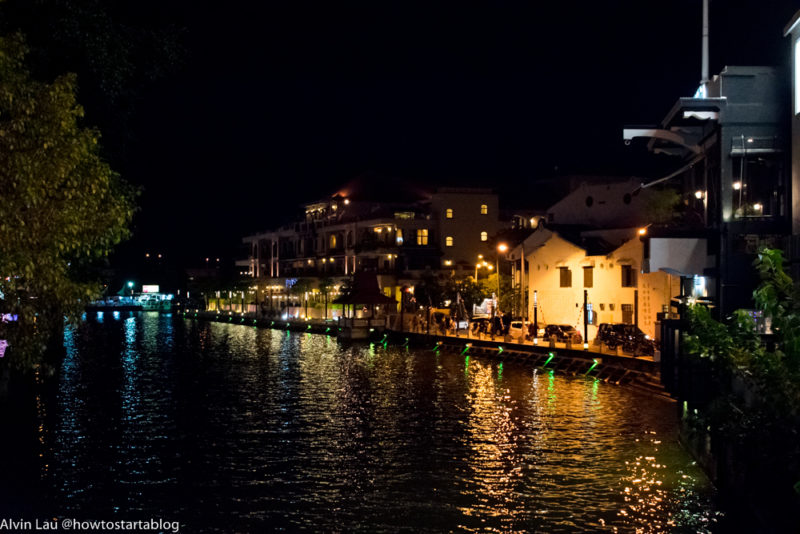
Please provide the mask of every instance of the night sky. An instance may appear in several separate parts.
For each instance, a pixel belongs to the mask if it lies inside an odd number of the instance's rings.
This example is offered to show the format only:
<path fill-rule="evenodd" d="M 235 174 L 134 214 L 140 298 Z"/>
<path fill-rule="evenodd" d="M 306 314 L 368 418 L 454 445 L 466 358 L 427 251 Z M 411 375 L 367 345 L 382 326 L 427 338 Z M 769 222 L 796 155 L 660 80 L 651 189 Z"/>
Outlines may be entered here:
<path fill-rule="evenodd" d="M 375 2 L 368 4 L 285 2 L 217 2 L 210 10 L 195 2 L 139 2 L 136 15 L 140 24 L 168 22 L 178 28 L 185 56 L 178 66 L 140 93 L 129 125 L 131 136 L 120 171 L 126 179 L 145 188 L 130 250 L 164 250 L 190 264 L 207 255 L 233 255 L 242 235 L 276 226 L 295 214 L 300 204 L 330 194 L 341 184 L 366 171 L 444 184 L 496 187 L 506 207 L 542 206 L 542 196 L 535 193 L 541 181 L 574 173 L 645 175 L 653 170 L 621 140 L 623 124 L 656 124 L 680 96 L 692 96 L 700 80 L 701 0 L 524 2 L 448 3 Z M 711 74 L 728 65 L 788 65 L 789 45 L 781 31 L 799 6 L 788 0 L 713 0 L 711 10 Z"/>

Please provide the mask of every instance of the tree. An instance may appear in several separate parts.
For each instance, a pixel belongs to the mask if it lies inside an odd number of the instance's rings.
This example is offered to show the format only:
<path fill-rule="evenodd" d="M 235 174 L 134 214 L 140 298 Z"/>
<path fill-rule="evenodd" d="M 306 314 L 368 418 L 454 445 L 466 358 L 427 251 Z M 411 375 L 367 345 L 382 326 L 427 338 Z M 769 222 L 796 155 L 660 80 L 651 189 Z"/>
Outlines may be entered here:
<path fill-rule="evenodd" d="M 324 302 L 324 319 L 328 319 L 328 299 L 329 293 L 334 284 L 333 278 L 328 277 L 323 277 L 318 280 L 318 287 L 319 291 L 323 294 Z"/>
<path fill-rule="evenodd" d="M 472 277 L 460 278 L 451 277 L 445 282 L 444 293 L 444 298 L 456 304 L 459 294 L 466 310 L 471 313 L 475 305 L 482 304 L 486 294 L 481 286 Z"/>
<path fill-rule="evenodd" d="M 124 182 L 99 156 L 99 131 L 81 126 L 83 110 L 76 100 L 76 79 L 74 75 L 59 76 L 52 84 L 32 80 L 24 66 L 26 47 L 21 36 L 0 37 L 0 242 L 3 251 L 0 260 L 0 309 L 18 315 L 18 321 L 7 327 L 10 355 L 4 364 L 28 370 L 41 361 L 49 340 L 63 330 L 64 316 L 75 319 L 88 301 L 100 295 L 100 286 L 93 274 L 93 267 L 104 260 L 114 246 L 129 236 L 128 226 L 134 213 L 135 190 Z"/>

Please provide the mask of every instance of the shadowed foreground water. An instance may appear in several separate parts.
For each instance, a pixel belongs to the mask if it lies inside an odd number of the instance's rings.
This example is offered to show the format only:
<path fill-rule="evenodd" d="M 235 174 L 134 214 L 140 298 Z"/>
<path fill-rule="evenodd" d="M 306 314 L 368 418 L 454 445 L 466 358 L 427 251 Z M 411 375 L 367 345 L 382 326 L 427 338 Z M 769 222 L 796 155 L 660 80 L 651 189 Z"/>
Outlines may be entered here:
<path fill-rule="evenodd" d="M 51 516 L 103 519 L 160 519 L 181 521 L 187 531 L 253 531 L 274 529 L 328 531 L 543 531 L 695 532 L 713 530 L 719 515 L 713 502 L 713 488 L 678 444 L 674 405 L 590 379 L 558 377 L 526 365 L 379 345 L 345 345 L 328 336 L 296 334 L 229 324 L 197 323 L 154 313 L 113 315 L 108 313 L 66 333 L 67 352 L 55 400 L 41 429 L 44 505 Z"/>

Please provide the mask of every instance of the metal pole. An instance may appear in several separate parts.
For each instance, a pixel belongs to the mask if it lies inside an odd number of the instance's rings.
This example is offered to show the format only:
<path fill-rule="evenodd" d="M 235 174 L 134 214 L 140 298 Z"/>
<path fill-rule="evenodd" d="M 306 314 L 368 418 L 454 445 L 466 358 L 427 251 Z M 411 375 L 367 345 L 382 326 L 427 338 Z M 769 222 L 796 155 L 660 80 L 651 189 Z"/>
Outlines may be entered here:
<path fill-rule="evenodd" d="M 584 327 L 584 348 L 588 347 L 588 315 L 587 311 L 588 305 L 588 290 L 584 289 L 584 301 L 583 305 Z"/>

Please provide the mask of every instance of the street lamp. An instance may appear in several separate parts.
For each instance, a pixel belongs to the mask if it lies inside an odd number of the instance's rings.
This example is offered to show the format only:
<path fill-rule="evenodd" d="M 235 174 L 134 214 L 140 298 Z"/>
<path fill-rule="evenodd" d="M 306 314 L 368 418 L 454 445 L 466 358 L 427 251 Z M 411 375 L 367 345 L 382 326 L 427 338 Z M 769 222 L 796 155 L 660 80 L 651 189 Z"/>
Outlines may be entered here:
<path fill-rule="evenodd" d="M 131 297 L 133 295 L 133 291 L 134 283 L 133 281 L 129 281 L 128 280 L 127 285 L 131 293 Z"/>
<path fill-rule="evenodd" d="M 477 283 L 478 275 L 478 268 L 483 265 L 481 263 L 483 259 L 483 255 L 479 253 L 478 258 L 478 262 L 476 263 L 475 270 L 475 279 Z"/>
<path fill-rule="evenodd" d="M 496 257 L 497 282 L 497 301 L 498 307 L 500 302 L 500 279 L 499 262 L 499 258 L 500 254 L 497 254 Z M 498 252 L 503 254 L 507 252 L 508 248 L 507 244 L 503 243 L 499 243 L 497 247 Z"/>

